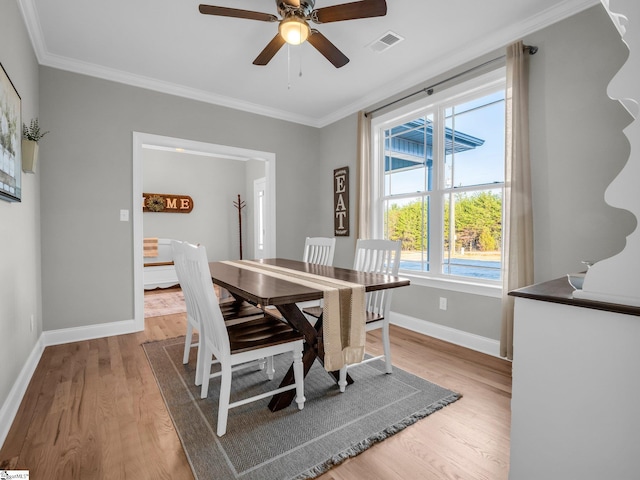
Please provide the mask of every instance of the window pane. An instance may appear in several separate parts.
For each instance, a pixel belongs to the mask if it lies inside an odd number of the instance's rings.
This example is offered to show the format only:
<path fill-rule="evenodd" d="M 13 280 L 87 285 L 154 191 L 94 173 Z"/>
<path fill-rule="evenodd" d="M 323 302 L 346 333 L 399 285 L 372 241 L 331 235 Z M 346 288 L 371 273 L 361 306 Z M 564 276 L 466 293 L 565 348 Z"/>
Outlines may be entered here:
<path fill-rule="evenodd" d="M 446 109 L 445 142 L 445 184 L 447 188 L 488 184 L 504 181 L 504 120 L 505 112 L 504 91 L 500 91 L 490 95 Z"/>
<path fill-rule="evenodd" d="M 494 189 L 465 193 L 459 193 L 447 194 L 444 199 L 444 244 L 442 273 L 470 277 L 497 280 L 501 279 L 502 252 L 502 189 Z"/>
<path fill-rule="evenodd" d="M 392 195 L 425 191 L 431 189 L 431 185 L 433 158 L 433 115 L 426 115 L 384 131 L 385 196 Z"/>
<path fill-rule="evenodd" d="M 392 240 L 400 240 L 402 244 L 400 270 L 429 271 L 429 196 L 401 199 L 392 199 L 385 201 L 385 238 Z"/>
<path fill-rule="evenodd" d="M 372 198 L 376 215 L 383 225 L 381 233 L 377 221 L 375 234 L 402 242 L 400 271 L 436 278 L 446 276 L 457 281 L 476 280 L 480 283 L 499 284 L 502 273 L 502 200 L 504 185 L 505 128 L 505 94 L 503 80 L 496 75 L 490 85 L 475 81 L 469 83 L 470 89 L 463 100 L 453 100 L 445 94 L 415 103 L 411 116 L 399 114 L 393 121 L 386 117 L 376 123 L 375 142 L 382 147 L 377 150 L 376 167 L 384 180 L 372 187 L 378 198 Z"/>

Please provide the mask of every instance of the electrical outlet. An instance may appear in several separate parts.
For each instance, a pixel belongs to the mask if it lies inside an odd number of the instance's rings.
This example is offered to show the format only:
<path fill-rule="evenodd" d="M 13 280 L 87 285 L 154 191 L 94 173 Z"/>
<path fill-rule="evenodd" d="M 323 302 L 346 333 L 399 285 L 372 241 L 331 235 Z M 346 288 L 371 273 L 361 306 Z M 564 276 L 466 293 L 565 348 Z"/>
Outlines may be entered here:
<path fill-rule="evenodd" d="M 439 308 L 442 310 L 447 310 L 447 298 L 445 297 L 440 297 L 439 300 Z"/>
<path fill-rule="evenodd" d="M 129 221 L 129 210 L 123 209 L 121 209 L 120 212 L 120 221 L 127 222 Z"/>

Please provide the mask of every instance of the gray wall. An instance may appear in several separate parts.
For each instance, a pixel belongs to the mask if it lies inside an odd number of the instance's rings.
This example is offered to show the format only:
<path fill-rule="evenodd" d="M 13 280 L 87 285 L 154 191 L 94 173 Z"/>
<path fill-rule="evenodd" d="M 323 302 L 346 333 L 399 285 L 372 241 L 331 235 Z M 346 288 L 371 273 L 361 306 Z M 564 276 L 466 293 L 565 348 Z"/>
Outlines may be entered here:
<path fill-rule="evenodd" d="M 321 163 L 324 170 L 316 187 L 317 205 L 314 225 L 308 230 L 315 236 L 334 237 L 334 203 L 333 170 L 349 165 L 350 217 L 350 237 L 337 237 L 334 265 L 346 268 L 352 268 L 356 237 L 357 179 L 356 157 L 357 153 L 357 115 L 354 114 L 322 129 L 321 144 Z"/>
<path fill-rule="evenodd" d="M 530 142 L 533 180 L 535 271 L 535 280 L 540 282 L 585 269 L 580 260 L 599 260 L 610 257 L 624 248 L 625 238 L 634 230 L 635 220 L 631 213 L 607 206 L 604 201 L 604 191 L 621 170 L 629 156 L 629 145 L 621 130 L 632 120 L 619 102 L 608 98 L 606 92 L 607 85 L 628 57 L 628 49 L 623 45 L 619 34 L 602 6 L 598 5 L 526 38 L 526 42 L 540 47 L 539 52 L 531 58 L 530 89 Z"/>
<path fill-rule="evenodd" d="M 141 132 L 270 152 L 276 154 L 277 252 L 279 256 L 298 255 L 306 232 L 298 220 L 313 211 L 312 197 L 308 193 L 313 184 L 298 180 L 315 177 L 320 133 L 317 129 L 49 68 L 40 67 L 41 121 L 53 131 L 41 152 L 47 160 L 42 163 L 42 204 L 43 322 L 45 331 L 133 319 L 133 281 L 132 222 L 119 222 L 119 209 L 132 209 L 132 131 Z"/>
<path fill-rule="evenodd" d="M 4 404 L 10 391 L 32 351 L 42 330 L 40 294 L 41 290 L 40 273 L 41 268 L 40 241 L 40 172 L 33 174 L 22 174 L 22 203 L 10 203 L 0 199 L 0 339 L 3 345 L 0 349 L 0 409 Z M 3 0 L 0 4 L 0 62 L 8 74 L 21 98 L 22 121 L 27 123 L 38 116 L 39 91 L 38 64 L 19 10 L 15 0 Z M 47 143 L 49 136 L 41 141 L 41 146 Z M 31 330 L 31 315 L 35 327 Z M 47 124 L 41 124 L 46 130 Z"/>
<path fill-rule="evenodd" d="M 15 1 L 0 1 L 0 59 L 22 97 L 23 118 L 40 117 L 41 124 L 52 132 L 42 142 L 37 174 L 23 176 L 23 203 L 0 202 L 0 333 L 8 346 L 0 352 L 0 404 L 4 403 L 42 329 L 50 330 L 126 320 L 133 318 L 132 223 L 119 222 L 119 209 L 132 209 L 132 130 L 276 153 L 277 163 L 277 256 L 300 258 L 305 235 L 332 235 L 331 175 L 334 168 L 347 165 L 351 168 L 351 203 L 355 209 L 355 114 L 321 130 L 44 67 L 39 68 Z M 601 6 L 597 6 L 524 39 L 542 48 L 531 60 L 531 129 L 535 218 L 536 280 L 542 281 L 581 267 L 579 260 L 604 258 L 619 250 L 636 223 L 629 214 L 612 209 L 603 202 L 604 190 L 626 160 L 628 144 L 619 131 L 630 120 L 616 103 L 607 99 L 603 88 L 626 57 L 626 51 Z M 437 290 L 414 286 L 397 291 L 393 299 L 395 311 L 498 339 L 499 302 L 486 298 L 448 292 L 450 310 L 437 312 Z M 339 239 L 335 264 L 350 266 L 355 239 L 352 219 L 352 237 Z M 40 252 L 42 256 L 42 295 L 40 291 Z M 32 333 L 29 322 L 32 313 L 36 324 Z"/>
<path fill-rule="evenodd" d="M 524 44 L 540 46 L 538 53 L 530 58 L 530 131 L 534 211 L 535 269 L 536 282 L 552 279 L 583 268 L 580 261 L 584 259 L 600 260 L 618 252 L 624 245 L 625 237 L 633 230 L 635 223 L 633 216 L 627 212 L 613 209 L 604 203 L 604 190 L 621 169 L 628 157 L 628 143 L 620 131 L 631 119 L 618 102 L 608 99 L 605 87 L 627 57 L 627 51 L 603 7 L 598 5 L 525 38 Z M 394 292 L 392 311 L 496 340 L 500 338 L 500 299 L 412 285 Z M 323 175 L 327 177 L 338 162 L 332 147 L 337 146 L 349 152 L 348 164 L 355 173 L 355 134 L 358 120 L 355 115 L 323 129 L 322 144 Z M 353 241 L 337 243 L 336 262 L 348 267 L 353 252 Z M 415 91 L 449 76 L 444 74 L 424 82 L 405 93 Z M 439 296 L 448 297 L 447 311 L 438 310 Z M 465 70 L 470 65 L 457 68 L 452 74 Z M 472 64 L 479 64 L 489 59 L 489 55 Z M 352 183 L 352 202 L 355 202 L 355 187 Z"/>
<path fill-rule="evenodd" d="M 194 207 L 189 214 L 154 212 L 143 212 L 144 237 L 174 238 L 204 245 L 210 261 L 239 258 L 238 213 L 232 202 L 236 201 L 239 193 L 246 206 L 242 209 L 243 223 L 243 249 L 245 258 L 251 258 L 253 250 L 253 216 L 248 217 L 253 208 L 253 178 L 264 175 L 264 161 L 244 161 L 150 149 L 143 149 L 143 191 L 149 193 L 168 193 L 192 196 Z M 250 162 L 255 168 L 248 168 Z"/>
<path fill-rule="evenodd" d="M 277 255 L 299 259 L 305 235 L 332 235 L 332 169 L 350 166 L 352 213 L 355 209 L 356 175 L 356 115 L 352 115 L 320 130 L 42 67 L 42 119 L 60 131 L 43 149 L 51 160 L 42 166 L 43 196 L 51 200 L 43 203 L 43 297 L 45 330 L 132 318 L 131 225 L 118 222 L 118 209 L 131 207 L 131 130 L 275 152 L 277 157 Z M 621 168 L 628 147 L 619 130 L 630 120 L 622 108 L 605 96 L 605 85 L 625 59 L 626 51 L 602 7 L 597 6 L 524 39 L 527 44 L 537 44 L 541 50 L 531 58 L 531 133 L 535 215 L 536 281 L 546 280 L 580 268 L 580 259 L 601 259 L 620 249 L 634 223 L 631 215 L 608 208 L 603 200 L 604 189 Z M 394 311 L 493 339 L 499 339 L 499 300 L 414 286 L 395 293 Z M 352 237 L 338 239 L 335 265 L 350 266 L 355 240 L 355 214 L 351 218 Z M 98 251 L 110 269 L 83 261 L 90 251 Z M 105 292 L 120 300 L 96 312 L 94 306 L 102 302 Z M 450 309 L 442 311 L 437 308 L 438 296 L 448 296 Z M 83 294 L 74 296 L 77 307 L 69 299 L 69 286 L 77 287 Z M 85 238 L 87 230 L 94 233 L 90 242 Z M 86 283 L 85 276 L 96 280 Z"/>

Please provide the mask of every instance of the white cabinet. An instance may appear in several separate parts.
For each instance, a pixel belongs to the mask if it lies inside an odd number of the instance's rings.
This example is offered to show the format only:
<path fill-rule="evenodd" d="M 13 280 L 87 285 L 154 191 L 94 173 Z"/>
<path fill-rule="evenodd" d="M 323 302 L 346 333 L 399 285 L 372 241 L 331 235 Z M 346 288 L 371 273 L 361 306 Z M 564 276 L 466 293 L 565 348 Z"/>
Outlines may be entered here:
<path fill-rule="evenodd" d="M 571 290 L 564 278 L 552 282 L 523 289 L 525 295 L 515 298 L 514 350 L 512 404 L 510 480 L 599 480 L 606 479 L 627 480 L 640 479 L 640 308 L 620 306 L 623 313 L 584 307 L 585 303 L 607 309 L 609 305 L 595 302 L 571 301 Z M 557 296 L 548 293 L 554 286 L 562 287 Z M 538 286 L 546 293 L 535 295 Z"/>

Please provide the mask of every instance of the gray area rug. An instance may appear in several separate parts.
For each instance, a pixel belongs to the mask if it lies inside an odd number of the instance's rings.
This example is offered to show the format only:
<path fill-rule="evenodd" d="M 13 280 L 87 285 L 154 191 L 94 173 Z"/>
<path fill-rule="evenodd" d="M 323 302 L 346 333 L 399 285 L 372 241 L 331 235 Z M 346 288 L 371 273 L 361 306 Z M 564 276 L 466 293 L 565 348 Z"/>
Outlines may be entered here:
<path fill-rule="evenodd" d="M 231 479 L 272 480 L 315 478 L 329 469 L 460 398 L 458 394 L 396 368 L 391 375 L 384 374 L 384 362 L 374 361 L 349 370 L 354 381 L 343 394 L 317 361 L 305 379 L 305 407 L 300 412 L 294 402 L 287 408 L 273 414 L 267 407 L 268 399 L 230 409 L 226 436 L 216 437 L 218 379 L 211 379 L 208 399 L 200 399 L 199 388 L 194 385 L 195 369 L 195 348 L 188 365 L 182 365 L 184 337 L 147 343 L 143 346 L 195 476 L 199 480 L 213 479 L 218 480 Z M 274 388 L 262 370 L 248 369 L 234 373 L 232 384 L 232 401 Z M 278 384 L 291 362 L 291 355 L 285 354 L 276 358 L 276 375 L 273 381 Z"/>

